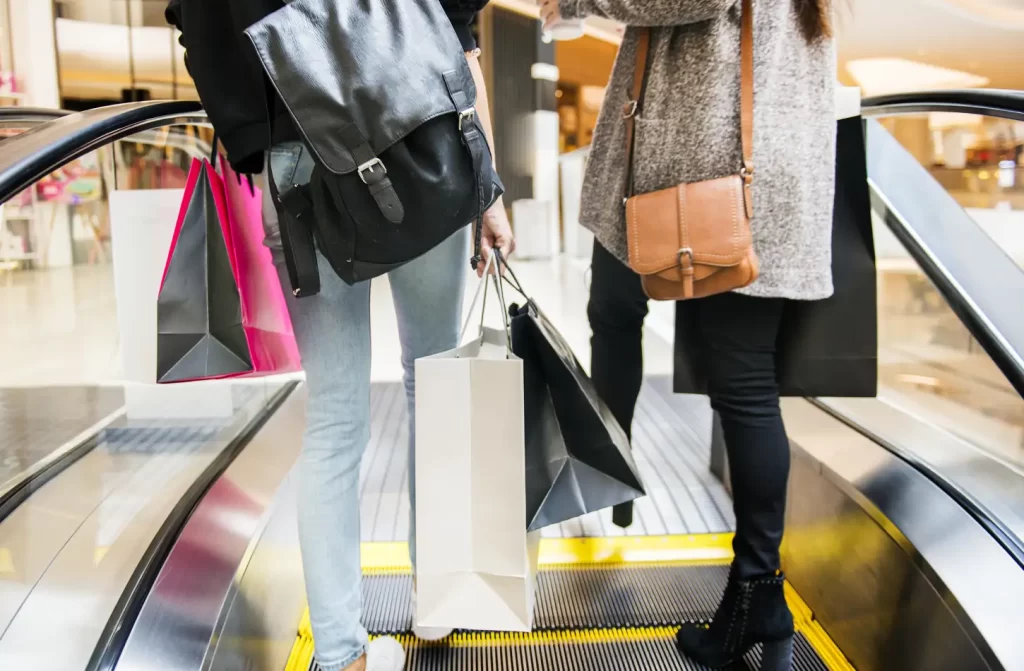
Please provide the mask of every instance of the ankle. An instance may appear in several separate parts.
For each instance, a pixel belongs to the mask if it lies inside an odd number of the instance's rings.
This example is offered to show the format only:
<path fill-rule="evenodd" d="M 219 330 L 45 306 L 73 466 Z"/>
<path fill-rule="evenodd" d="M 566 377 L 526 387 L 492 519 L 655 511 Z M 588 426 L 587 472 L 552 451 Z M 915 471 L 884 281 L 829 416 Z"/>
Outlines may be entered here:
<path fill-rule="evenodd" d="M 367 658 L 365 654 L 341 671 L 365 671 L 367 663 Z"/>

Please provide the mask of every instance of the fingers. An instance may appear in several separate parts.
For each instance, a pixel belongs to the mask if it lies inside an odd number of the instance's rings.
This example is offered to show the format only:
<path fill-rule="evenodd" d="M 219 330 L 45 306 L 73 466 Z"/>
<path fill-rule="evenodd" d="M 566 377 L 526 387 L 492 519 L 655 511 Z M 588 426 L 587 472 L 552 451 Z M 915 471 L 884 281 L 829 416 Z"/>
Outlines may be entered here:
<path fill-rule="evenodd" d="M 481 240 L 481 247 L 480 251 L 481 255 L 481 260 L 476 269 L 477 275 L 479 278 L 483 278 L 484 271 L 488 266 L 492 250 L 492 245 L 491 241 L 487 235 L 484 235 Z"/>
<path fill-rule="evenodd" d="M 557 0 L 537 0 L 540 8 L 540 15 L 543 22 L 546 25 L 556 19 L 559 12 L 559 6 Z"/>

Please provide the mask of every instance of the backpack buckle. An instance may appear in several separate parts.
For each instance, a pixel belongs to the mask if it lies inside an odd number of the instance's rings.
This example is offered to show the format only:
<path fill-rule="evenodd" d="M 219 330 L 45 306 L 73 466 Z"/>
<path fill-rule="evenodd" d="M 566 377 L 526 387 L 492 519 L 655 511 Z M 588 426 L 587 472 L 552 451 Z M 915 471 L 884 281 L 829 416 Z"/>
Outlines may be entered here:
<path fill-rule="evenodd" d="M 369 184 L 365 173 L 373 173 L 377 165 L 384 175 L 388 174 L 386 168 L 380 159 L 374 156 L 374 158 L 358 166 L 357 171 L 361 181 L 365 184 Z"/>
<path fill-rule="evenodd" d="M 462 132 L 465 121 L 474 119 L 476 115 L 476 110 L 474 106 L 459 112 L 458 121 L 458 128 L 460 132 Z"/>

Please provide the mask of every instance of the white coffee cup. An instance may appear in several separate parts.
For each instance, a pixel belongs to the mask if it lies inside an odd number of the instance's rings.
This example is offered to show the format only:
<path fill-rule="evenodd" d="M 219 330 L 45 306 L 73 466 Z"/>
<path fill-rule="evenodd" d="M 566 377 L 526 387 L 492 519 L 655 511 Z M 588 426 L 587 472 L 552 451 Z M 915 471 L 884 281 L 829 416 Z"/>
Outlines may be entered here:
<path fill-rule="evenodd" d="M 567 41 L 577 39 L 584 35 L 583 24 L 583 19 L 561 19 L 543 28 L 543 38 L 547 41 Z"/>

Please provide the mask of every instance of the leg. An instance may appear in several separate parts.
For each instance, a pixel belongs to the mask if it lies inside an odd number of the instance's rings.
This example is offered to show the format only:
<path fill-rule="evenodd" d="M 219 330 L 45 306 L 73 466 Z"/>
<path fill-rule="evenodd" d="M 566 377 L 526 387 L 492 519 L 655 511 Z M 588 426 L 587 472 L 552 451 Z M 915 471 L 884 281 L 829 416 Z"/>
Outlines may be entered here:
<path fill-rule="evenodd" d="M 698 300 L 695 307 L 707 358 L 709 397 L 720 417 L 727 450 L 737 524 L 734 546 L 735 557 L 725 592 L 709 628 L 683 626 L 676 637 L 681 650 L 692 659 L 713 668 L 722 668 L 737 661 L 756 643 L 764 643 L 760 671 L 788 671 L 791 666 L 793 621 L 783 593 L 784 577 L 779 570 L 779 547 L 782 537 L 789 462 L 789 445 L 781 417 L 775 361 L 776 340 L 784 302 L 780 299 L 763 299 L 728 293 Z"/>
<path fill-rule="evenodd" d="M 411 558 L 415 566 L 415 359 L 455 348 L 460 328 L 464 288 L 469 259 L 468 228 L 464 228 L 424 255 L 390 273 L 389 277 L 395 306 L 402 351 L 402 360 L 409 421 L 409 472 L 410 524 L 409 545 Z"/>
<path fill-rule="evenodd" d="M 297 463 L 299 538 L 317 658 L 322 671 L 341 671 L 356 662 L 367 649 L 367 634 L 361 623 L 361 594 L 359 485 L 360 462 L 369 437 L 370 334 L 369 321 L 369 282 L 350 287 L 336 276 L 325 259 L 320 259 L 321 294 L 301 299 L 293 298 L 280 249 L 274 249 L 275 210 L 269 198 L 264 203 L 268 243 L 273 250 L 306 374 L 308 395 L 303 446 Z M 270 166 L 280 185 L 291 186 L 290 172 L 308 158 L 301 149 L 271 151 Z"/>
<path fill-rule="evenodd" d="M 775 346 L 783 304 L 781 299 L 754 298 L 737 294 L 725 294 L 701 300 L 698 305 L 698 318 L 708 357 L 709 394 L 712 407 L 719 413 L 728 455 L 737 527 L 734 543 L 736 577 L 745 580 L 775 573 L 779 568 L 779 548 L 783 532 L 785 501 L 790 459 L 789 444 L 781 416 L 775 368 Z"/>
<path fill-rule="evenodd" d="M 590 298 L 588 306 L 588 318 L 592 330 L 591 374 L 596 390 L 627 435 L 631 436 L 632 420 L 643 377 L 642 329 L 648 310 L 648 300 L 642 288 L 640 277 L 596 242 L 592 256 Z M 632 502 L 615 506 L 612 519 L 618 526 L 627 527 L 632 523 Z"/>

